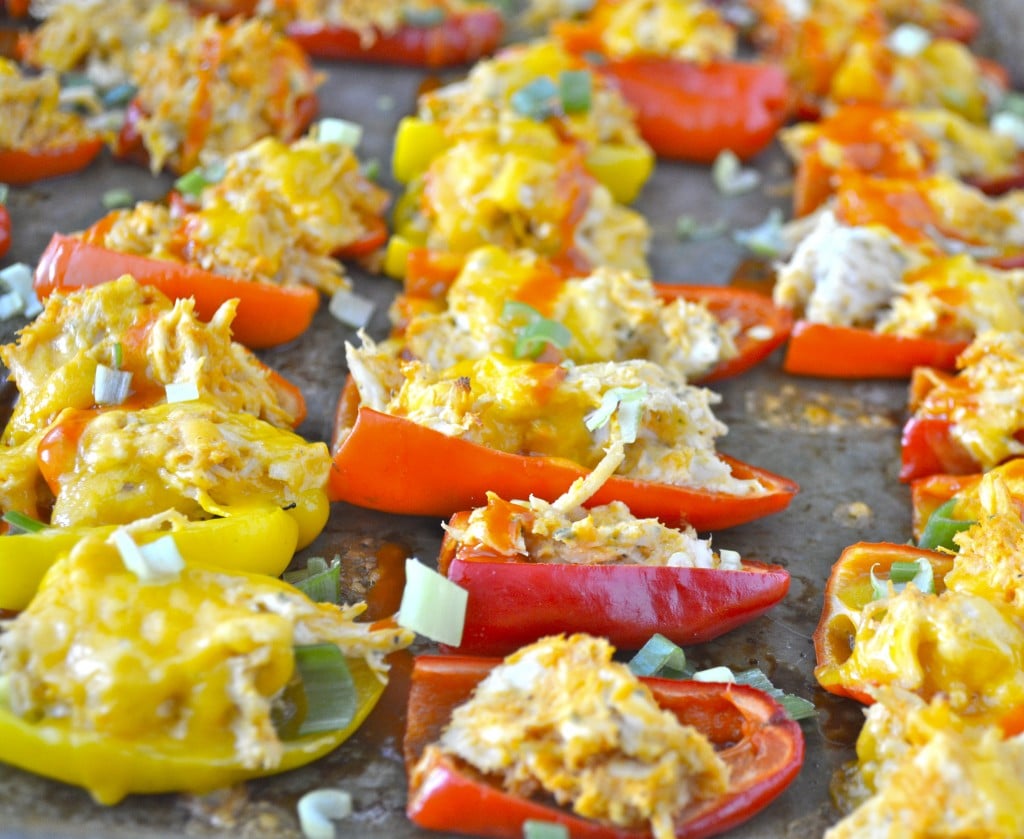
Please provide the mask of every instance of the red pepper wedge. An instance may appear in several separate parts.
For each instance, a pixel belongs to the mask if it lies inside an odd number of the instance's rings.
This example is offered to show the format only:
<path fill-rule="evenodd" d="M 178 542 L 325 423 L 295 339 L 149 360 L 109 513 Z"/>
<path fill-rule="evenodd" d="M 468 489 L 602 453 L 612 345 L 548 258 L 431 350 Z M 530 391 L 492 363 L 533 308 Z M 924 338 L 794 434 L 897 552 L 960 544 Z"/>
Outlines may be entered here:
<path fill-rule="evenodd" d="M 735 339 L 738 353 L 736 357 L 721 362 L 697 382 L 708 383 L 739 375 L 757 365 L 788 339 L 793 321 L 790 310 L 775 305 L 768 296 L 750 290 L 721 286 L 654 283 L 655 294 L 663 301 L 667 302 L 681 298 L 706 305 L 719 322 L 736 321 L 740 329 Z M 462 269 L 464 255 L 429 250 L 425 248 L 411 248 L 408 255 L 404 280 L 404 293 L 406 297 L 428 300 L 442 300 Z M 558 284 L 552 268 L 552 277 L 544 273 L 545 283 Z M 538 268 L 538 277 L 546 269 L 542 263 Z"/>
<path fill-rule="evenodd" d="M 780 705 L 762 692 L 745 686 L 644 678 L 659 705 L 707 736 L 730 768 L 729 788 L 721 797 L 692 803 L 676 819 L 676 836 L 695 839 L 721 833 L 749 819 L 780 795 L 798 774 L 804 759 L 804 740 L 799 724 L 789 719 Z M 539 820 L 563 824 L 575 839 L 622 839 L 649 836 L 646 830 L 626 830 L 580 817 L 553 805 L 504 792 L 474 772 L 468 772 L 446 757 L 441 757 L 410 777 L 407 816 L 420 827 L 484 836 L 520 838 L 525 820 Z M 410 772 L 427 745 L 437 740 L 454 707 L 466 700 L 474 688 L 499 660 L 464 656 L 418 656 L 414 662 L 404 745 L 406 764 Z"/>
<path fill-rule="evenodd" d="M 4 204 L 0 204 L 0 258 L 6 255 L 10 247 L 12 238 L 12 227 L 10 214 L 8 209 Z"/>
<path fill-rule="evenodd" d="M 622 61 L 610 60 L 595 65 L 594 69 L 615 85 L 635 110 L 638 130 L 659 157 L 709 164 L 723 151 L 728 149 L 744 160 L 754 156 L 768 146 L 789 115 L 791 104 L 789 85 L 783 70 L 774 64 L 718 61 L 703 65 L 659 58 L 639 58 Z"/>
<path fill-rule="evenodd" d="M 103 146 L 103 140 L 98 137 L 84 139 L 74 144 L 42 149 L 16 149 L 8 148 L 0 149 L 0 182 L 18 186 L 30 184 L 40 180 L 78 172 L 88 166 L 99 154 Z"/>
<path fill-rule="evenodd" d="M 121 253 L 62 234 L 54 234 L 37 265 L 34 284 L 37 294 L 43 299 L 55 290 L 66 291 L 112 280 L 129 273 L 142 283 L 155 286 L 172 298 L 194 297 L 198 317 L 208 321 L 222 303 L 235 297 L 240 301 L 232 327 L 234 339 L 252 348 L 265 348 L 293 340 L 307 329 L 319 305 L 319 292 L 308 286 L 282 286 L 215 274 L 190 264 Z"/>
<path fill-rule="evenodd" d="M 30 0 L 0 0 L 0 6 L 5 10 L 8 17 L 15 18 L 21 18 L 29 15 Z"/>
<path fill-rule="evenodd" d="M 867 329 L 832 325 L 799 320 L 793 326 L 782 369 L 791 374 L 841 378 L 905 378 L 911 375 L 915 367 L 924 365 L 953 370 L 956 358 L 969 342 L 920 337 L 908 337 L 880 333 Z"/>
<path fill-rule="evenodd" d="M 893 562 L 911 562 L 923 557 L 932 565 L 936 594 L 944 590 L 943 579 L 952 567 L 953 559 L 951 555 L 903 544 L 860 542 L 846 548 L 832 568 L 825 590 L 823 610 L 813 636 L 816 659 L 815 678 L 827 692 L 854 699 L 864 704 L 871 704 L 873 700 L 868 691 L 872 684 L 844 682 L 838 669 L 851 655 L 859 613 L 873 598 L 870 576 L 873 568 L 876 578 L 886 578 Z"/>
<path fill-rule="evenodd" d="M 358 390 L 350 377 L 342 392 L 336 413 L 333 439 L 337 442 L 343 430 L 352 429 L 340 445 L 333 445 L 333 464 L 327 485 L 330 499 L 388 512 L 416 515 L 451 516 L 454 512 L 484 504 L 488 489 L 506 498 L 539 497 L 553 501 L 588 471 L 574 462 L 560 458 L 509 454 L 442 433 L 400 417 L 396 417 L 361 406 Z M 587 505 L 606 504 L 613 500 L 622 500 L 638 518 L 657 518 L 671 527 L 687 522 L 698 530 L 723 529 L 784 510 L 798 490 L 796 482 L 720 454 L 738 478 L 758 480 L 766 490 L 763 495 L 741 496 L 612 476 L 590 500 Z"/>
<path fill-rule="evenodd" d="M 364 45 L 360 33 L 352 29 L 321 22 L 297 21 L 287 25 L 285 32 L 310 55 L 318 58 L 385 63 L 435 69 L 466 64 L 494 52 L 504 35 L 504 21 L 499 11 L 488 6 L 449 14 L 435 26 L 403 25 L 393 32 L 377 32 L 371 44 Z"/>
<path fill-rule="evenodd" d="M 636 565 L 576 565 L 524 561 L 513 551 L 503 556 L 485 546 L 460 542 L 447 531 L 442 542 L 438 565 L 440 572 L 469 592 L 462 642 L 456 650 L 466 654 L 503 656 L 528 643 L 551 634 L 579 632 L 605 637 L 618 649 L 638 649 L 656 632 L 681 645 L 703 643 L 759 616 L 780 601 L 788 591 L 791 577 L 783 567 L 746 561 L 742 570 Z M 487 505 L 498 514 L 493 526 L 500 526 L 505 501 L 496 498 Z M 450 524 L 454 529 L 463 527 L 471 512 L 465 511 L 453 515 Z"/>

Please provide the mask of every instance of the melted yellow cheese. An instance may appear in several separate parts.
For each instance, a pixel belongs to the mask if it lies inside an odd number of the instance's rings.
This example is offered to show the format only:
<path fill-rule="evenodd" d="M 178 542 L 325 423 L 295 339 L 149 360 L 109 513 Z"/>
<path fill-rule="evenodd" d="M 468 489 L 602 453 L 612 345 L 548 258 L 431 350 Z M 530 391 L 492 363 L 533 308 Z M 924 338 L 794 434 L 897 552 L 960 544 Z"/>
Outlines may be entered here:
<path fill-rule="evenodd" d="M 60 83 L 56 74 L 49 72 L 36 76 L 22 76 L 14 62 L 0 56 L 0 112 L 4 113 L 0 125 L 0 148 L 38 152 L 76 146 L 86 141 L 94 140 L 96 136 L 78 114 L 60 109 Z"/>
<path fill-rule="evenodd" d="M 601 35 L 601 43 L 607 55 L 617 59 L 645 56 L 654 56 L 704 64 L 714 60 L 731 59 L 736 53 L 736 32 L 733 26 L 725 21 L 717 9 L 701 0 L 617 0 L 611 3 L 607 21 Z"/>

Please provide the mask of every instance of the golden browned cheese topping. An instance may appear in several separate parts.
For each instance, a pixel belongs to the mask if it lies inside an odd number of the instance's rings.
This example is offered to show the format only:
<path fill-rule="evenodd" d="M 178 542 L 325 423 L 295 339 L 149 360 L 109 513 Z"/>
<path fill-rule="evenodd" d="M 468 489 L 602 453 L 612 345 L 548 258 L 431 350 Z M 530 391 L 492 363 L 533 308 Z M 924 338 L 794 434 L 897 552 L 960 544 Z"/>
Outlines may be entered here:
<path fill-rule="evenodd" d="M 359 33 L 364 48 L 373 45 L 380 33 L 389 34 L 410 23 L 422 26 L 440 22 L 446 16 L 459 13 L 472 5 L 461 0 L 260 0 L 258 8 L 259 14 L 284 23 L 297 21 L 323 23 L 354 30 Z"/>
<path fill-rule="evenodd" d="M 4 114 L 0 122 L 0 149 L 39 151 L 73 147 L 85 142 L 94 140 L 97 136 L 79 115 L 59 109 L 60 83 L 56 74 L 47 72 L 33 77 L 21 76 L 15 63 L 0 57 L 0 113 Z"/>
<path fill-rule="evenodd" d="M 728 769 L 705 736 L 660 708 L 649 691 L 624 665 L 612 661 L 613 648 L 604 640 L 582 635 L 549 637 L 516 651 L 479 684 L 472 697 L 455 711 L 437 746 L 494 778 L 515 795 L 530 796 L 544 791 L 582 816 L 626 827 L 638 827 L 647 822 L 658 839 L 674 838 L 673 816 L 693 801 L 722 794 L 728 786 Z"/>
<path fill-rule="evenodd" d="M 386 669 L 382 656 L 411 642 L 411 633 L 400 629 L 375 630 L 354 621 L 366 605 L 343 607 L 311 601 L 297 590 L 274 578 L 219 571 L 189 564 L 173 580 L 144 582 L 126 569 L 116 550 L 95 533 L 81 542 L 46 575 L 38 594 L 0 638 L 0 671 L 6 678 L 10 708 L 17 714 L 38 719 L 67 720 L 72 729 L 135 741 L 172 752 L 184 746 L 213 755 L 227 754 L 244 767 L 271 769 L 279 763 L 283 747 L 270 716 L 295 673 L 294 646 L 333 642 L 350 658 L 364 658 L 380 674 Z M 141 522 L 131 529 L 137 533 L 151 525 Z"/>

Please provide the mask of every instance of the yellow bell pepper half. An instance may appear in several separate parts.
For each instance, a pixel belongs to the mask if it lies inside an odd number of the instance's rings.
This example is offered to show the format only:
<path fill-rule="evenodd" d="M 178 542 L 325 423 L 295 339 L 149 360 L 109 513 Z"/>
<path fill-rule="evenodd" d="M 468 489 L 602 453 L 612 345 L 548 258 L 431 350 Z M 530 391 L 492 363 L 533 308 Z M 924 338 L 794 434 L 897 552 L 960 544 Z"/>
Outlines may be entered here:
<path fill-rule="evenodd" d="M 75 731 L 68 720 L 29 721 L 13 713 L 5 697 L 0 696 L 0 761 L 49 778 L 85 788 L 99 804 L 114 805 L 131 793 L 184 792 L 202 794 L 252 778 L 275 774 L 307 764 L 330 752 L 350 736 L 370 713 L 383 691 L 384 685 L 363 660 L 348 658 L 347 662 L 357 693 L 356 711 L 350 724 L 343 729 L 285 741 L 281 763 L 272 770 L 246 768 L 241 765 L 231 741 L 198 744 L 159 734 L 143 738 L 121 739 L 89 732 Z"/>
<path fill-rule="evenodd" d="M 648 146 L 602 143 L 589 150 L 585 157 L 586 167 L 611 193 L 617 202 L 627 204 L 635 199 L 653 171 L 654 155 Z M 394 178 L 401 183 L 407 184 L 426 170 L 433 159 L 446 149 L 452 140 L 446 136 L 442 125 L 408 115 L 400 121 L 396 134 L 392 163 Z"/>
<path fill-rule="evenodd" d="M 191 522 L 170 531 L 183 558 L 188 562 L 198 562 L 224 569 L 278 576 L 285 570 L 301 543 L 307 544 L 320 532 L 326 519 L 329 506 L 324 492 L 319 490 L 302 497 L 295 507 L 286 511 L 275 507 L 264 507 L 235 511 L 227 517 Z M 0 609 L 20 611 L 26 607 L 36 592 L 46 571 L 87 533 L 113 533 L 115 525 L 98 527 L 48 528 L 38 532 L 0 537 Z M 139 537 L 142 543 L 166 535 L 161 531 Z"/>

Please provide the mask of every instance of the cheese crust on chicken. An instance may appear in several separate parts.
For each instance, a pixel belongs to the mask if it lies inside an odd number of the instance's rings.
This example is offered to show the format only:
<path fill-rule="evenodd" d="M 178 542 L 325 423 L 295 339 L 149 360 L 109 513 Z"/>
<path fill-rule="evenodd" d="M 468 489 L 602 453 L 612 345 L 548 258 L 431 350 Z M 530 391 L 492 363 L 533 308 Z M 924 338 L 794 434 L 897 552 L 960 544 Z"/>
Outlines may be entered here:
<path fill-rule="evenodd" d="M 429 21 L 459 13 L 475 5 L 462 0 L 258 0 L 257 13 L 280 24 L 299 22 L 312 22 L 341 27 L 358 32 L 364 49 L 371 46 L 381 34 L 391 34 L 407 25 L 424 25 Z"/>
<path fill-rule="evenodd" d="M 646 389 L 635 441 L 626 447 L 626 457 L 620 471 L 624 477 L 719 491 L 744 497 L 765 492 L 758 480 L 734 478 L 729 465 L 718 457 L 713 442 L 728 430 L 711 411 L 720 398 L 709 390 L 682 384 L 653 363 L 645 360 L 566 366 L 517 360 L 493 354 L 440 371 L 416 361 L 403 361 L 364 338 L 364 348 L 347 347 L 348 364 L 364 406 L 407 419 L 443 433 L 508 453 L 566 458 L 591 470 L 601 461 L 616 420 L 590 432 L 583 419 L 601 406 L 606 393 L 616 388 Z"/>
<path fill-rule="evenodd" d="M 624 665 L 612 661 L 613 648 L 604 640 L 582 635 L 548 637 L 517 651 L 496 668 L 477 686 L 472 697 L 455 710 L 437 745 L 429 746 L 421 760 L 427 760 L 434 748 L 454 756 L 497 780 L 514 795 L 527 796 L 544 791 L 582 816 L 624 827 L 641 827 L 647 822 L 656 839 L 674 838 L 673 816 L 693 801 L 722 794 L 728 786 L 728 769 L 705 736 L 659 707 L 650 692 Z"/>

